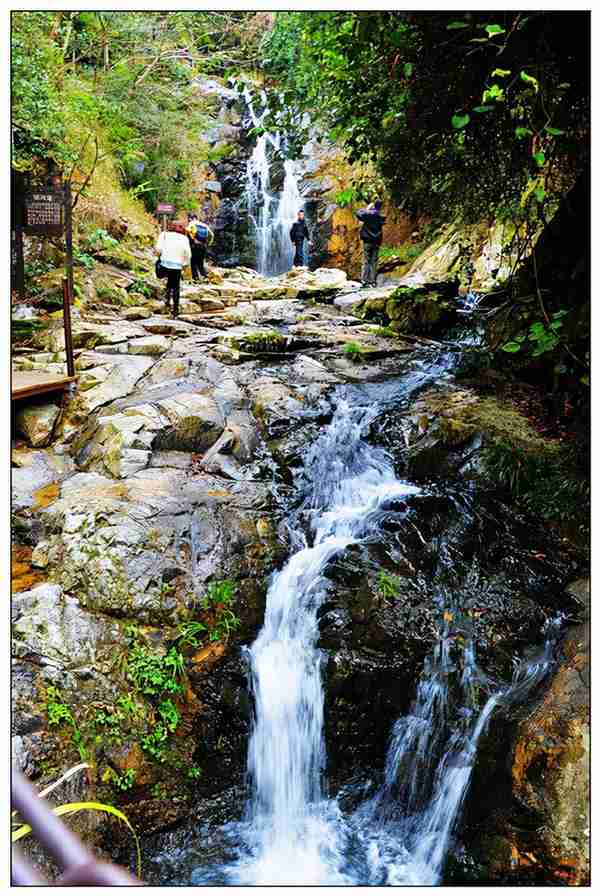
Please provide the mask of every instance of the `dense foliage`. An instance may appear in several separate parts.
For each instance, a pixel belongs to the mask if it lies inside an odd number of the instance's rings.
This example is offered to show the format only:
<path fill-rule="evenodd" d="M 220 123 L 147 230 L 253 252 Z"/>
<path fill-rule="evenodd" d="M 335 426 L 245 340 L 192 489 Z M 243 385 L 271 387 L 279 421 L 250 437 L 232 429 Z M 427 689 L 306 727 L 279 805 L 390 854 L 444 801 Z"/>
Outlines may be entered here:
<path fill-rule="evenodd" d="M 84 11 L 80 12 L 14 12 L 12 22 L 13 166 L 20 170 L 45 170 L 49 161 L 68 174 L 76 163 L 84 164 L 91 137 L 98 141 L 102 150 L 117 160 L 123 182 L 152 209 L 158 198 L 183 207 L 192 197 L 194 164 L 200 162 L 206 152 L 198 135 L 211 124 L 211 104 L 199 95 L 193 82 L 199 75 L 223 75 L 252 61 L 253 48 L 258 45 L 258 33 L 253 35 L 247 13 L 139 12 Z"/>
<path fill-rule="evenodd" d="M 264 42 L 267 71 L 285 86 L 280 101 L 273 99 L 273 114 L 297 129 L 298 117 L 289 115 L 289 108 L 298 105 L 320 115 L 332 139 L 345 144 L 352 160 L 371 159 L 383 175 L 395 199 L 420 212 L 460 207 L 467 218 L 478 219 L 504 205 L 510 206 L 526 191 L 541 205 L 547 193 L 584 164 L 587 154 L 589 75 L 588 68 L 589 16 L 585 13 L 564 14 L 499 12 L 419 13 L 365 12 L 278 13 L 275 27 Z"/>

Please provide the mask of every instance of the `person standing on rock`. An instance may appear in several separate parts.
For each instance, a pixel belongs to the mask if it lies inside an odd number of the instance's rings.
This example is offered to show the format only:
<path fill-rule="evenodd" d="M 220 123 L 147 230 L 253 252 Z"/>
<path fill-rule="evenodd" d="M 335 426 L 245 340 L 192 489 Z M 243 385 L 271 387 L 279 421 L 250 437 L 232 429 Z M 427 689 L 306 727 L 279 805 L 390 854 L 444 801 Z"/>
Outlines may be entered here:
<path fill-rule="evenodd" d="M 377 274 L 378 256 L 382 241 L 382 234 L 385 217 L 380 214 L 382 203 L 380 199 L 376 199 L 372 204 L 356 213 L 356 217 L 361 221 L 363 226 L 360 231 L 360 238 L 363 242 L 363 263 L 361 279 L 364 286 L 377 286 Z"/>
<path fill-rule="evenodd" d="M 171 299 L 173 304 L 173 316 L 177 317 L 179 313 L 180 285 L 183 268 L 190 264 L 192 255 L 188 238 L 186 234 L 186 228 L 184 222 L 169 222 L 167 232 L 161 232 L 158 238 L 155 249 L 160 259 L 160 264 L 167 271 L 166 290 L 166 309 L 170 310 Z"/>
<path fill-rule="evenodd" d="M 306 264 L 304 242 L 306 240 L 310 242 L 310 237 L 303 210 L 298 211 L 297 221 L 292 226 L 290 232 L 290 238 L 295 247 L 295 253 L 293 263 L 294 266 L 303 266 Z"/>
<path fill-rule="evenodd" d="M 214 233 L 205 223 L 200 221 L 198 217 L 195 213 L 190 213 L 187 230 L 191 251 L 191 266 L 192 278 L 194 282 L 199 282 L 201 277 L 206 277 L 207 273 L 205 269 L 204 264 L 207 246 L 211 245 L 214 239 Z"/>

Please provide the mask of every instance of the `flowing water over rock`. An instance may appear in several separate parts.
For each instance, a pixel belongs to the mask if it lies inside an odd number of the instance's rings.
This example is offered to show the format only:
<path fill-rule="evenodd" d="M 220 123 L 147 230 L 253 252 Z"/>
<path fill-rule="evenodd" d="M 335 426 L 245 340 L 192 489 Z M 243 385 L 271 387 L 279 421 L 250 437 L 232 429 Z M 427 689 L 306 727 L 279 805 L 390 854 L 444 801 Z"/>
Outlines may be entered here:
<path fill-rule="evenodd" d="M 264 626 L 247 655 L 256 714 L 248 752 L 249 800 L 244 820 L 202 832 L 201 865 L 190 870 L 188 855 L 182 866 L 172 853 L 166 864 L 173 868 L 172 882 L 202 884 L 433 885 L 442 882 L 444 865 L 468 789 L 480 739 L 494 711 L 524 699 L 546 675 L 552 663 L 553 628 L 540 656 L 517 664 L 512 685 L 490 679 L 478 668 L 473 638 L 457 641 L 452 622 L 461 606 L 439 595 L 440 637 L 424 666 L 412 708 L 392 728 L 381 787 L 350 811 L 323 786 L 326 758 L 324 730 L 323 650 L 318 647 L 320 609 L 333 585 L 326 577 L 327 566 L 351 547 L 383 538 L 389 518 L 409 518 L 431 490 L 397 477 L 390 453 L 368 441 L 385 411 L 401 415 L 407 401 L 422 389 L 451 376 L 458 352 L 432 351 L 408 361 L 402 379 L 363 386 L 338 386 L 333 395 L 334 415 L 304 457 L 303 497 L 289 524 L 292 553 L 286 565 L 274 575 L 268 592 Z"/>
<path fill-rule="evenodd" d="M 294 255 L 294 249 L 289 236 L 290 229 L 302 204 L 294 162 L 283 158 L 285 151 L 284 141 L 280 134 L 265 132 L 258 136 L 256 144 L 247 166 L 247 195 L 249 215 L 255 232 L 257 269 L 261 274 L 274 275 L 285 272 L 291 267 Z M 271 170 L 274 160 L 282 162 L 284 170 L 283 186 L 279 193 L 271 186 Z M 257 113 L 250 97 L 246 93 L 246 100 L 253 127 L 261 127 L 266 111 Z M 263 93 L 262 100 L 267 99 Z"/>

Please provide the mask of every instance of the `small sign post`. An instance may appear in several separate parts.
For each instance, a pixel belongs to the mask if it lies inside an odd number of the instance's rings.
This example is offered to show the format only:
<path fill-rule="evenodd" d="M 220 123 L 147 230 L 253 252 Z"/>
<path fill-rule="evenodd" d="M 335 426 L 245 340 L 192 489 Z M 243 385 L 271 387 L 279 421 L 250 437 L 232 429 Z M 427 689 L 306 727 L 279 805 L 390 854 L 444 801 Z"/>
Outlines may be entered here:
<path fill-rule="evenodd" d="M 156 216 L 161 218 L 161 228 L 163 232 L 166 230 L 167 224 L 167 218 L 172 217 L 175 213 L 175 205 L 168 203 L 158 203 L 156 210 Z"/>
<path fill-rule="evenodd" d="M 14 264 L 14 284 L 21 297 L 24 298 L 23 234 L 65 236 L 65 278 L 63 292 L 63 318 L 65 334 L 65 347 L 68 376 L 75 376 L 70 310 L 74 292 L 73 270 L 72 223 L 72 205 L 70 183 L 63 183 L 61 176 L 57 175 L 51 177 L 43 184 L 32 186 L 28 179 L 19 176 L 13 180 L 13 227 L 15 243 L 13 252 Z"/>

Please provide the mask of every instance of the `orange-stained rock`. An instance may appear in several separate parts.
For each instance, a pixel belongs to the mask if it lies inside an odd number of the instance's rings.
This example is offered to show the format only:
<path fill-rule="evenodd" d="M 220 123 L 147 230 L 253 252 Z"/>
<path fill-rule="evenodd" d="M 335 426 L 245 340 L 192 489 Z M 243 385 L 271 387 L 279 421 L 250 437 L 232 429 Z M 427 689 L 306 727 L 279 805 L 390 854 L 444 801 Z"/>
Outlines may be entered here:
<path fill-rule="evenodd" d="M 132 770 L 135 774 L 135 786 L 143 786 L 156 780 L 156 770 L 154 764 L 147 758 L 138 742 L 134 741 L 114 750 L 110 751 L 109 756 L 111 764 L 122 774 Z"/>
<path fill-rule="evenodd" d="M 27 591 L 44 580 L 44 574 L 39 571 L 34 570 L 31 565 L 32 548 L 27 546 L 13 546 L 12 551 L 11 574 L 11 589 L 13 593 Z"/>
<path fill-rule="evenodd" d="M 50 484 L 42 487 L 34 492 L 33 499 L 32 509 L 37 510 L 45 508 L 49 506 L 58 498 L 60 491 L 60 487 L 59 483 L 50 483 Z"/>
<path fill-rule="evenodd" d="M 517 839 L 515 845 L 518 865 L 528 862 L 539 863 L 545 867 L 549 876 L 559 883 L 583 886 L 589 879 L 589 764 L 590 760 L 589 691 L 589 625 L 585 623 L 571 629 L 562 647 L 563 661 L 544 696 L 530 715 L 520 725 L 512 763 L 513 792 L 517 800 L 534 813 L 540 821 L 534 846 L 525 851 Z"/>
<path fill-rule="evenodd" d="M 207 669 L 213 666 L 225 653 L 225 644 L 222 642 L 214 642 L 203 648 L 191 657 L 191 661 L 194 666 L 202 666 Z"/>

